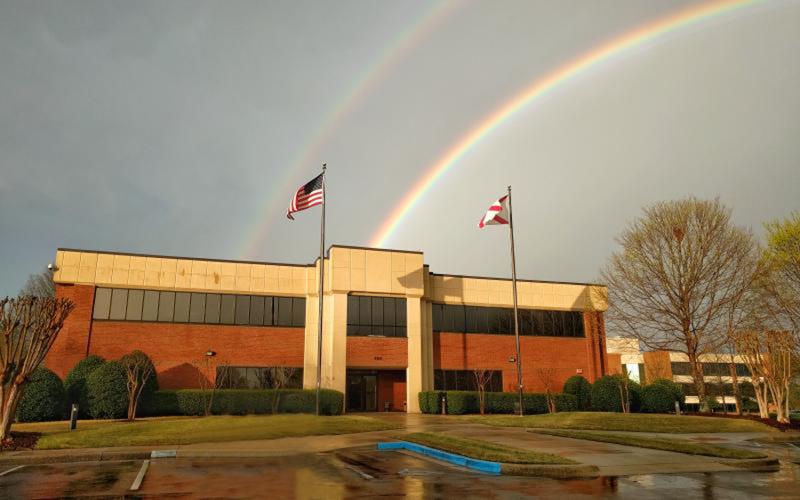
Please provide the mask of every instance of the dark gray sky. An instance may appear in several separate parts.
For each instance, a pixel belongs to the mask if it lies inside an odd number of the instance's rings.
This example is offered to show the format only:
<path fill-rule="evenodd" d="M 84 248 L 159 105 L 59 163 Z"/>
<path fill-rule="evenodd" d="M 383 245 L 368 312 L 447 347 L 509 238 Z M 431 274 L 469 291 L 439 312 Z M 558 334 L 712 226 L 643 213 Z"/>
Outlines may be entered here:
<path fill-rule="evenodd" d="M 28 275 L 50 262 L 58 246 L 200 257 L 310 262 L 318 251 L 318 212 L 304 212 L 291 224 L 283 216 L 292 191 L 315 175 L 322 160 L 329 163 L 328 242 L 364 246 L 400 198 L 452 143 L 494 109 L 548 71 L 618 34 L 697 2 L 643 2 L 639 0 L 467 2 L 438 10 L 436 2 L 312 1 L 0 1 L 0 295 L 16 293 Z M 497 226 L 479 232 L 476 223 L 490 203 L 513 184 L 520 276 L 530 278 L 590 282 L 615 246 L 613 238 L 644 204 L 684 196 L 719 197 L 734 210 L 735 221 L 761 233 L 761 223 L 800 208 L 800 1 L 767 1 L 684 28 L 628 51 L 562 85 L 502 125 L 455 165 L 418 205 L 388 243 L 388 247 L 423 250 L 434 272 L 507 276 L 507 233 Z M 321 142 L 314 139 L 343 102 L 348 103 Z M 264 222 L 264 239 L 254 238 Z"/>

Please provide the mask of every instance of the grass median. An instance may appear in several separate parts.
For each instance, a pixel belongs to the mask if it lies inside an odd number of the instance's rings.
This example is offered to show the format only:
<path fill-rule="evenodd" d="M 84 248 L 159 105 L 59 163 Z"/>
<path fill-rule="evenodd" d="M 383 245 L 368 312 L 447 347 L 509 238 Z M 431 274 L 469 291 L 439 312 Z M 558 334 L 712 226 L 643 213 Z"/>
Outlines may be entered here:
<path fill-rule="evenodd" d="M 740 459 L 753 459 L 766 458 L 766 455 L 752 451 L 706 444 L 690 442 L 677 439 L 670 439 L 632 435 L 568 430 L 546 430 L 538 429 L 529 431 L 540 434 L 624 445 L 652 449 L 721 458 Z"/>
<path fill-rule="evenodd" d="M 398 439 L 415 443 L 475 459 L 514 464 L 532 464 L 565 465 L 578 464 L 574 461 L 557 455 L 535 452 L 484 441 L 451 436 L 439 433 L 426 432 L 401 435 Z"/>
<path fill-rule="evenodd" d="M 773 433 L 777 431 L 771 427 L 752 420 L 708 417 L 667 415 L 661 414 L 635 414 L 592 412 L 562 412 L 553 414 L 533 415 L 520 417 L 515 415 L 500 415 L 477 417 L 470 417 L 473 422 L 497 426 L 549 429 L 566 429 L 668 433 L 712 433 L 735 432 L 756 432 Z"/>
<path fill-rule="evenodd" d="M 69 422 L 56 422 L 17 424 L 12 429 L 17 431 L 42 433 L 35 449 L 85 448 L 184 444 L 249 440 L 258 440 L 315 435 L 333 435 L 395 429 L 399 426 L 373 418 L 358 416 L 318 416 L 303 414 L 286 415 L 228 416 L 152 418 L 138 420 L 134 422 L 120 421 L 79 421 L 77 430 L 69 431 Z"/>

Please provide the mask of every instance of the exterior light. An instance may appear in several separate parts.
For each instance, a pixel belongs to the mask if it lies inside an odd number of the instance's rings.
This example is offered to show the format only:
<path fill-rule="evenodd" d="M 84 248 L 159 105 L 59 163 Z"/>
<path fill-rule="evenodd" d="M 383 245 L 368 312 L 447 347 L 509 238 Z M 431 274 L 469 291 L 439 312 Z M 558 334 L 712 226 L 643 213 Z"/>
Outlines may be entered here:
<path fill-rule="evenodd" d="M 216 352 L 212 350 L 208 350 L 205 354 L 206 356 L 211 357 L 215 356 L 216 354 Z"/>
<path fill-rule="evenodd" d="M 516 360 L 515 356 L 511 355 L 513 356 L 509 356 L 508 361 L 509 363 L 513 363 L 517 361 Z"/>

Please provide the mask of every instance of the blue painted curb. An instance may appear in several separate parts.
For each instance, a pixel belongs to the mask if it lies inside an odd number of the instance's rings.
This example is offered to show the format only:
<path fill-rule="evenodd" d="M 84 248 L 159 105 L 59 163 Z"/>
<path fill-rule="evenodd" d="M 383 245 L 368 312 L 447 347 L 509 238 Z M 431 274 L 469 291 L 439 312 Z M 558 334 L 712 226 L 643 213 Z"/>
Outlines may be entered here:
<path fill-rule="evenodd" d="M 383 451 L 404 449 L 422 454 L 485 473 L 496 475 L 501 475 L 501 464 L 497 462 L 474 459 L 440 450 L 411 442 L 401 441 L 393 442 L 378 443 L 377 449 Z"/>

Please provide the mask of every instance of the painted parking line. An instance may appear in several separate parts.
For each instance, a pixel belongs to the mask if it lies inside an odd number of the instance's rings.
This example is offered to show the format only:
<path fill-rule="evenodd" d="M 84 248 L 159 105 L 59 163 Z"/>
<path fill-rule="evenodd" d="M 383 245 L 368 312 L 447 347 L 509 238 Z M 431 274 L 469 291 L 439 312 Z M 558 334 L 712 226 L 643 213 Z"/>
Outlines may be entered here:
<path fill-rule="evenodd" d="M 0 471 L 0 476 L 4 476 L 10 473 L 25 467 L 25 465 L 19 465 L 21 466 L 14 467 L 5 471 L 1 472 Z"/>
<path fill-rule="evenodd" d="M 135 479 L 130 488 L 131 491 L 136 491 L 140 488 L 143 481 L 145 475 L 149 466 L 150 460 L 144 460 L 138 474 Z"/>
<path fill-rule="evenodd" d="M 357 468 L 353 466 L 347 465 L 349 466 L 346 466 L 347 469 L 352 471 L 357 474 L 363 479 L 370 480 L 375 478 L 372 475 L 368 474 Z"/>

